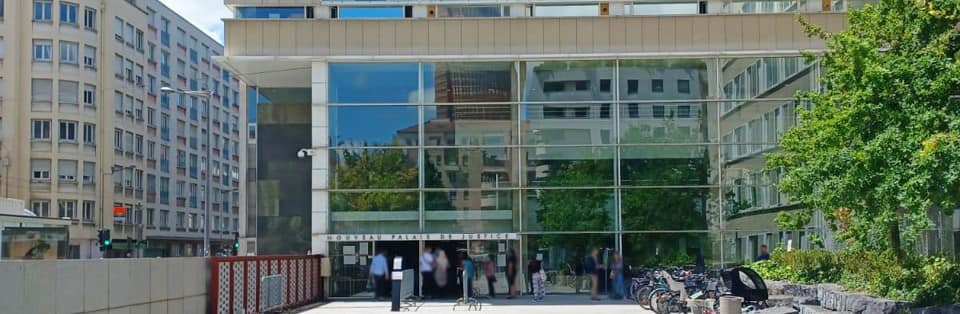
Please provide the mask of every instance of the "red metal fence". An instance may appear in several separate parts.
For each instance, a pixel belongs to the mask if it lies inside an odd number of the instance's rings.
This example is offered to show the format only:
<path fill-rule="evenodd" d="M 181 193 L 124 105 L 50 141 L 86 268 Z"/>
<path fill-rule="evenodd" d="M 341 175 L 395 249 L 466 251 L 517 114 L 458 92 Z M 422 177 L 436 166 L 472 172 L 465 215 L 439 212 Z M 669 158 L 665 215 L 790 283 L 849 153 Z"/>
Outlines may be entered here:
<path fill-rule="evenodd" d="M 261 278 L 265 276 L 278 275 L 283 276 L 283 308 L 288 309 L 319 302 L 323 299 L 323 287 L 321 275 L 321 255 L 306 255 L 302 256 L 251 256 L 211 257 L 211 273 L 208 313 L 224 314 L 261 313 L 263 308 L 265 295 L 261 285 Z"/>

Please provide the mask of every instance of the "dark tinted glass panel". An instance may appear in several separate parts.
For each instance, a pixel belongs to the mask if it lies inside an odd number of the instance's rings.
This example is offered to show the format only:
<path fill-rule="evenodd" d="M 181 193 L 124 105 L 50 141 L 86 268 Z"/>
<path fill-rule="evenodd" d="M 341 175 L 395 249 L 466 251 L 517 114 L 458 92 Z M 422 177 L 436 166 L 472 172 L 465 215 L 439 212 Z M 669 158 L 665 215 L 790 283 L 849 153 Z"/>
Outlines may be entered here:
<path fill-rule="evenodd" d="M 616 229 L 615 220 L 616 215 L 613 189 L 569 189 L 554 189 L 524 190 L 524 206 L 523 219 L 525 230 L 532 231 L 612 231 Z"/>
<path fill-rule="evenodd" d="M 700 99 L 710 98 L 712 94 L 707 68 L 713 67 L 713 60 L 683 59 L 673 60 L 620 60 L 620 99 L 625 100 L 667 100 Z"/>
<path fill-rule="evenodd" d="M 641 146 L 625 146 L 620 148 L 621 154 L 621 186 L 658 186 L 705 185 L 716 184 L 718 175 L 717 168 L 718 145 L 645 145 Z"/>
<path fill-rule="evenodd" d="M 331 146 L 415 146 L 418 142 L 417 128 L 418 111 L 416 106 L 329 106 L 329 129 Z"/>
<path fill-rule="evenodd" d="M 525 163 L 524 173 L 526 186 L 579 187 L 613 186 L 613 148 L 609 147 L 538 147 L 536 148 L 524 148 L 522 152 Z"/>
<path fill-rule="evenodd" d="M 239 7 L 237 10 L 238 18 L 248 18 L 290 19 L 305 18 L 305 7 Z"/>
<path fill-rule="evenodd" d="M 256 163 L 257 191 L 257 233 L 258 237 L 257 254 L 300 254 L 310 249 L 310 208 L 311 204 L 310 187 L 310 177 L 304 174 L 310 173 L 310 160 L 297 158 L 296 151 L 310 146 L 311 123 L 310 118 L 311 92 L 309 88 L 260 88 L 257 106 L 258 143 L 270 143 L 270 145 L 257 145 Z M 174 216 L 168 221 L 172 224 Z"/>
<path fill-rule="evenodd" d="M 512 145 L 517 143 L 517 114 L 516 105 L 502 104 L 492 104 L 490 105 L 440 105 L 424 107 L 424 137 L 426 146 L 479 145 Z"/>
<path fill-rule="evenodd" d="M 524 72 L 524 85 L 521 100 L 526 101 L 544 101 L 611 100 L 613 96 L 609 89 L 603 88 L 603 81 L 612 79 L 614 65 L 612 61 L 550 61 L 548 62 L 526 62 Z"/>
<path fill-rule="evenodd" d="M 516 231 L 514 225 L 519 191 L 515 190 L 447 190 L 443 191 L 424 191 L 425 221 L 428 232 L 505 232 Z"/>
<path fill-rule="evenodd" d="M 483 147 L 485 148 L 435 148 L 425 150 L 425 188 L 481 188 L 488 189 L 505 188 L 517 186 L 516 173 L 515 149 Z"/>
<path fill-rule="evenodd" d="M 329 68 L 329 103 L 416 103 L 418 99 L 418 73 L 419 65 L 415 63 L 330 63 Z"/>
<path fill-rule="evenodd" d="M 695 230 L 707 230 L 719 223 L 719 200 L 717 188 L 625 188 L 621 190 L 623 222 L 624 230 L 631 231 Z"/>
<path fill-rule="evenodd" d="M 426 103 L 501 102 L 512 101 L 516 92 L 514 62 L 484 62 L 482 63 L 430 63 L 424 64 L 424 90 Z"/>
<path fill-rule="evenodd" d="M 437 9 L 437 16 L 442 17 L 497 17 L 501 16 L 500 6 L 439 6 Z"/>
<path fill-rule="evenodd" d="M 339 149 L 330 151 L 330 189 L 380 189 L 403 188 L 414 188 L 418 187 L 417 153 L 416 149 Z"/>
<path fill-rule="evenodd" d="M 616 236 L 612 234 L 541 234 L 539 235 L 524 235 L 524 241 L 525 247 L 521 262 L 521 268 L 532 260 L 540 260 L 549 277 L 553 276 L 554 280 L 547 280 L 546 289 L 552 293 L 577 293 L 590 294 L 590 276 L 583 273 L 583 263 L 590 254 L 592 249 L 598 249 L 597 262 L 601 264 L 612 259 L 611 255 L 616 245 Z"/>
<path fill-rule="evenodd" d="M 620 129 L 621 143 L 700 143 L 717 141 L 717 113 L 718 105 L 711 103 L 620 103 Z"/>
<path fill-rule="evenodd" d="M 615 125 L 610 113 L 611 104 L 595 103 L 586 103 L 584 104 L 527 104 L 521 105 L 521 114 L 524 144 L 562 145 L 605 144 L 615 143 L 614 134 Z"/>

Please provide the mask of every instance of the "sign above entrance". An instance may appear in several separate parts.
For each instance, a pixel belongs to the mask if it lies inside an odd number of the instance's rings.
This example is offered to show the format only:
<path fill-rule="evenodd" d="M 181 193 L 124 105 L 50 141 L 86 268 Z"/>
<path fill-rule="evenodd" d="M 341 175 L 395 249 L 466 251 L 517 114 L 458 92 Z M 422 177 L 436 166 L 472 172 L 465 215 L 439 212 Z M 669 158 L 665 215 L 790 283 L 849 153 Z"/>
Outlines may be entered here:
<path fill-rule="evenodd" d="M 358 241 L 420 241 L 463 240 L 519 240 L 519 233 L 417 233 L 415 234 L 330 234 L 322 235 L 323 239 L 329 242 Z"/>

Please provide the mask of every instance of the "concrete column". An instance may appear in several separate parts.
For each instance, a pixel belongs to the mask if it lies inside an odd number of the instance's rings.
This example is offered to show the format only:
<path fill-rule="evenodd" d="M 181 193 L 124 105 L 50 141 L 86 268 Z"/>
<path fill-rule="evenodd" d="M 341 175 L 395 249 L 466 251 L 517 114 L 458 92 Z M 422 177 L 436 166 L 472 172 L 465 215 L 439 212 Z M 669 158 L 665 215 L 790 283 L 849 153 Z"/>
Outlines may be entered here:
<path fill-rule="evenodd" d="M 312 69 L 311 142 L 312 146 L 315 150 L 312 157 L 311 176 L 311 253 L 316 254 L 328 254 L 328 244 L 322 240 L 322 235 L 329 232 L 329 195 L 328 189 L 329 157 L 329 140 L 328 135 L 329 129 L 328 120 L 328 64 L 324 62 L 313 62 Z"/>

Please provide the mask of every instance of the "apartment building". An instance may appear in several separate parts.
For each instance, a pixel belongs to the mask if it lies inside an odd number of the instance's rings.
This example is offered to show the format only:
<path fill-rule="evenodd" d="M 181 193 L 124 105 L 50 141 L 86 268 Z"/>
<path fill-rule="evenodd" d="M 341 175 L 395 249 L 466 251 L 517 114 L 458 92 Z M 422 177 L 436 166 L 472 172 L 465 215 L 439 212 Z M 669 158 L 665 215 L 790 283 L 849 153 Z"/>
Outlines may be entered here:
<path fill-rule="evenodd" d="M 202 242 L 205 223 L 209 222 L 212 253 L 232 245 L 239 223 L 243 151 L 239 150 L 244 133 L 239 131 L 239 122 L 245 119 L 240 82 L 230 73 L 211 61 L 224 50 L 221 44 L 156 0 L 19 0 L 0 1 L 0 128 L 0 175 L 0 193 L 5 197 L 27 200 L 28 207 L 39 216 L 71 220 L 69 247 L 58 254 L 63 258 L 88 258 L 130 256 L 189 256 L 203 254 Z M 97 242 L 97 230 L 110 228 L 113 241 L 112 251 L 100 251 Z M 165 86 L 184 91 L 208 90 L 210 97 L 161 92 Z M 209 203 L 211 212 L 208 222 L 203 210 Z"/>

